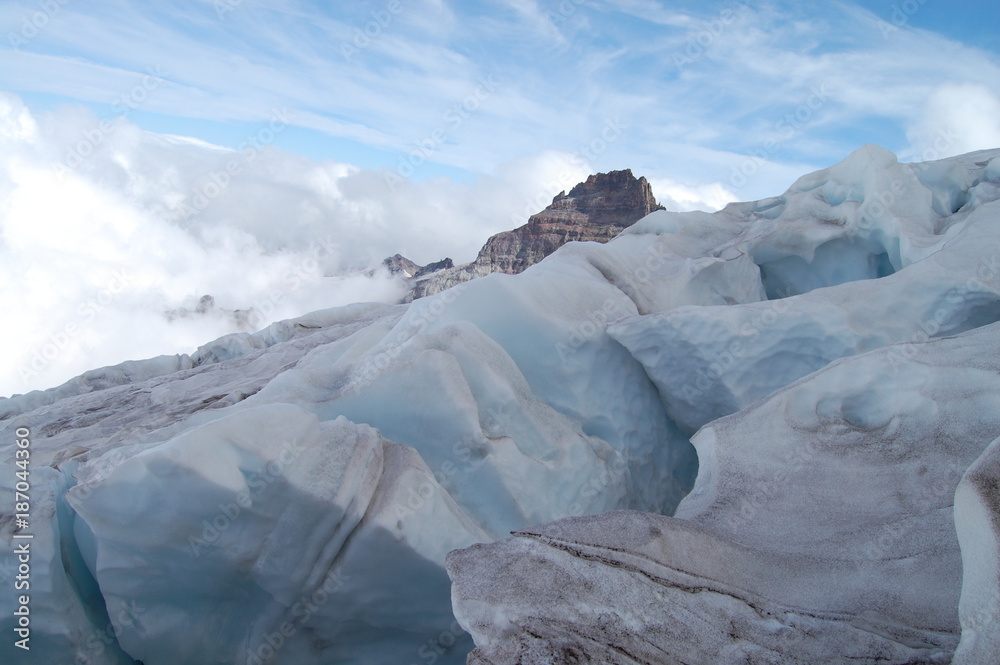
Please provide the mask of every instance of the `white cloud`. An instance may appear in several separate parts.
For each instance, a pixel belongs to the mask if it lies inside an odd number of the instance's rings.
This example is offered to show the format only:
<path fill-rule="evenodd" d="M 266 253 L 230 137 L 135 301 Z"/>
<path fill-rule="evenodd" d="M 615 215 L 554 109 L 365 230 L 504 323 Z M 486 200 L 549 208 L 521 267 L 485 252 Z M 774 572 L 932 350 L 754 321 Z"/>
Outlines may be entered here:
<path fill-rule="evenodd" d="M 737 200 L 736 194 L 721 183 L 714 183 L 699 185 L 687 185 L 668 178 L 654 178 L 649 179 L 651 187 L 658 202 L 671 211 L 689 211 L 693 210 L 714 211 L 719 210 L 729 203 Z"/>
<path fill-rule="evenodd" d="M 553 23 L 551 18 L 540 7 L 536 0 L 504 0 L 505 4 L 509 6 L 524 19 L 528 26 L 535 30 L 541 35 L 558 43 L 563 43 L 565 39 Z"/>
<path fill-rule="evenodd" d="M 89 110 L 71 106 L 34 118 L 16 95 L 0 94 L 0 311 L 18 312 L 18 323 L 5 331 L 5 352 L 0 360 L 0 395 L 53 386 L 89 368 L 166 353 L 188 352 L 213 338 L 240 329 L 232 311 L 253 309 L 252 327 L 322 308 L 366 300 L 393 302 L 402 294 L 401 284 L 382 273 L 370 278 L 356 272 L 398 251 L 422 264 L 448 256 L 459 262 L 471 260 L 489 235 L 516 226 L 549 203 L 554 194 L 586 178 L 587 166 L 570 154 L 549 152 L 522 158 L 473 183 L 457 183 L 444 178 L 390 183 L 384 173 L 329 161 L 321 163 L 270 147 L 237 151 L 182 137 L 149 133 L 122 118 L 104 126 Z M 216 308 L 203 314 L 194 314 L 202 295 L 212 295 Z"/>
<path fill-rule="evenodd" d="M 902 156 L 915 161 L 925 161 L 963 154 L 977 150 L 1000 147 L 1000 96 L 986 86 L 974 84 L 946 84 L 937 88 L 929 95 L 922 114 L 907 132 L 912 148 Z"/>
<path fill-rule="evenodd" d="M 616 10 L 635 17 L 661 25 L 672 27 L 689 28 L 699 25 L 694 16 L 680 11 L 670 11 L 654 0 L 610 0 L 606 3 Z"/>

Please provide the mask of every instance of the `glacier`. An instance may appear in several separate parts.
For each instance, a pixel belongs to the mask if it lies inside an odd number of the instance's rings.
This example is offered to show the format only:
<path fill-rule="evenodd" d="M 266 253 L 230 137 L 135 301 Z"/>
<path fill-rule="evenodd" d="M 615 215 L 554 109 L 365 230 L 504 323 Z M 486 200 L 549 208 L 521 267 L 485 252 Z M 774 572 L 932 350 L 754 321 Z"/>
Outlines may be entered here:
<path fill-rule="evenodd" d="M 914 165 L 877 146 L 864 146 L 838 165 L 800 178 L 784 195 L 708 213 L 653 212 L 607 243 L 570 243 L 520 274 L 485 276 L 405 305 L 360 304 L 318 312 L 211 342 L 196 351 L 93 370 L 57 388 L 0 400 L 0 453 L 8 470 L 0 484 L 13 495 L 16 431 L 31 431 L 31 660 L 8 639 L 0 644 L 2 661 L 98 664 L 404 663 L 688 663 L 990 663 L 1000 647 L 1000 415 L 1000 225 L 1000 149 Z M 10 546 L 0 561 L 0 578 L 13 585 L 15 520 L 1 505 L 0 534 Z M 14 636 L 16 598 L 0 593 L 0 630 Z"/>

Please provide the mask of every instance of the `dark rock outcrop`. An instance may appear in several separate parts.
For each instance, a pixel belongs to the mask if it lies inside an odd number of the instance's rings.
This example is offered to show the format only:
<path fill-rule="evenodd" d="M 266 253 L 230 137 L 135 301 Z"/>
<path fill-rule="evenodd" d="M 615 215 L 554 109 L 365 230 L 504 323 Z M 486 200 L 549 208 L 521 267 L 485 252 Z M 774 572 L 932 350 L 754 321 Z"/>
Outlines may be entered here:
<path fill-rule="evenodd" d="M 421 270 L 421 266 L 398 253 L 383 260 L 383 265 L 389 270 L 390 274 L 397 275 L 402 275 L 408 278 L 416 275 Z"/>
<path fill-rule="evenodd" d="M 428 264 L 419 269 L 413 277 L 418 278 L 443 270 L 454 268 L 454 264 L 451 258 L 444 258 L 443 260 Z"/>
<path fill-rule="evenodd" d="M 403 256 L 397 253 L 394 256 L 384 259 L 382 263 L 392 275 L 399 275 L 408 279 L 419 279 L 438 271 L 450 269 L 454 267 L 454 263 L 452 259 L 447 257 L 439 261 L 422 266 Z M 368 274 L 374 274 L 373 270 Z"/>
<path fill-rule="evenodd" d="M 656 201 L 649 183 L 644 177 L 635 178 L 630 169 L 592 175 L 569 191 L 558 194 L 547 208 L 529 218 L 527 225 L 492 236 L 481 249 L 475 261 L 455 267 L 449 266 L 429 271 L 430 267 L 445 263 L 431 264 L 413 276 L 414 283 L 407 301 L 434 294 L 475 278 L 493 273 L 517 274 L 551 254 L 564 244 L 573 241 L 608 242 L 624 229 L 656 210 L 664 209 Z"/>
<path fill-rule="evenodd" d="M 490 268 L 489 272 L 516 274 L 535 264 L 569 241 L 589 241 L 606 242 L 626 228 L 655 210 L 664 209 L 656 201 L 648 181 L 643 177 L 636 179 L 630 169 L 592 175 L 586 181 L 575 186 L 568 194 L 561 192 L 546 209 L 530 217 L 527 224 L 512 231 L 502 232 L 490 238 L 479 253 L 476 263 Z"/>

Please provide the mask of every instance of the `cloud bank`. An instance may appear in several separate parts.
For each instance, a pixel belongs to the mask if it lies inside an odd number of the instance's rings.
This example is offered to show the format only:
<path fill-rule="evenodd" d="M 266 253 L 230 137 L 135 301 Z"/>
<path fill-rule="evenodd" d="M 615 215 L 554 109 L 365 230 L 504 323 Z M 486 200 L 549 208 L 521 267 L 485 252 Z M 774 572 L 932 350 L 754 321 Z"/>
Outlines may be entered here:
<path fill-rule="evenodd" d="M 369 272 L 385 257 L 399 252 L 422 264 L 449 256 L 459 262 L 471 260 L 489 235 L 518 225 L 550 202 L 552 196 L 586 178 L 588 166 L 568 153 L 545 152 L 506 164 L 493 175 L 467 184 L 440 178 L 420 182 L 394 181 L 386 173 L 329 161 L 319 163 L 268 144 L 269 133 L 282 131 L 279 117 L 231 149 L 188 138 L 146 132 L 124 118 L 101 119 L 85 108 L 69 106 L 35 117 L 17 95 L 0 93 L 0 305 L 18 318 L 5 332 L 6 351 L 0 363 L 0 396 L 54 386 L 90 368 L 162 354 L 190 352 L 203 343 L 229 332 L 258 329 L 271 322 L 315 310 L 360 301 L 396 302 L 404 285 L 383 271 Z M 710 207 L 718 201 L 676 185 L 674 208 Z"/>

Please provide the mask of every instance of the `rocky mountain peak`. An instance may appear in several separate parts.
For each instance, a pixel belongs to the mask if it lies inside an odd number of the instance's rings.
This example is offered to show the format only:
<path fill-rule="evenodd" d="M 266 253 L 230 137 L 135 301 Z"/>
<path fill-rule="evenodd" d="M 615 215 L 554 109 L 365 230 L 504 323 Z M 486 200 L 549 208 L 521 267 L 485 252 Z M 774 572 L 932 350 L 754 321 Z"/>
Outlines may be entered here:
<path fill-rule="evenodd" d="M 416 270 L 399 270 L 415 280 L 411 297 L 417 298 L 433 294 L 460 283 L 491 273 L 517 274 L 546 257 L 568 242 L 575 241 L 607 242 L 623 230 L 652 212 L 664 208 L 655 199 L 650 185 L 645 177 L 636 178 L 629 169 L 591 175 L 568 192 L 563 191 L 556 195 L 549 206 L 529 218 L 526 224 L 516 229 L 496 234 L 488 240 L 472 263 L 453 267 L 448 259 Z M 391 270 L 400 263 L 398 255 L 385 261 Z"/>
<path fill-rule="evenodd" d="M 398 253 L 383 260 L 383 264 L 388 270 L 393 275 L 401 274 L 407 278 L 415 276 L 421 269 L 419 265 Z"/>
<path fill-rule="evenodd" d="M 583 225 L 619 227 L 617 232 L 652 212 L 663 208 L 655 199 L 650 185 L 645 177 L 636 178 L 630 169 L 590 175 L 587 180 L 574 186 L 568 194 L 562 192 L 554 198 L 550 206 L 530 218 L 528 225 L 544 225 L 551 222 Z M 601 232 L 596 240 L 604 239 L 605 234 Z"/>

